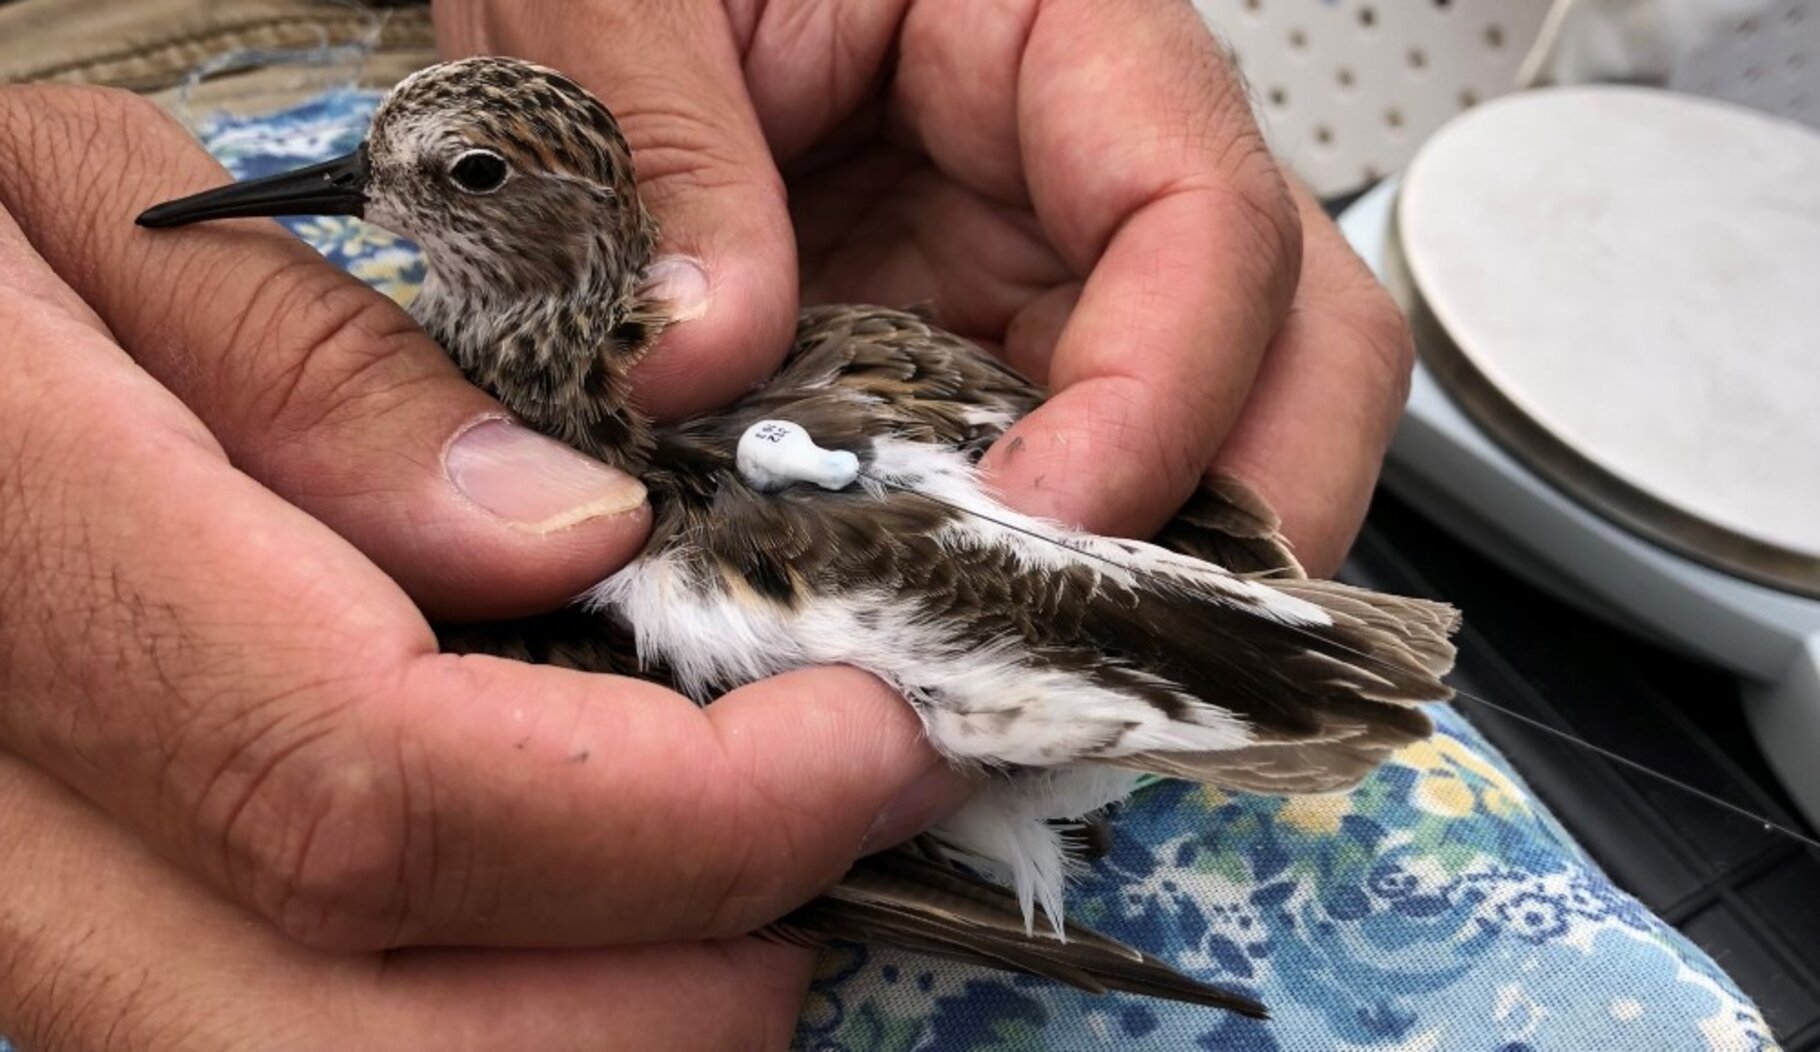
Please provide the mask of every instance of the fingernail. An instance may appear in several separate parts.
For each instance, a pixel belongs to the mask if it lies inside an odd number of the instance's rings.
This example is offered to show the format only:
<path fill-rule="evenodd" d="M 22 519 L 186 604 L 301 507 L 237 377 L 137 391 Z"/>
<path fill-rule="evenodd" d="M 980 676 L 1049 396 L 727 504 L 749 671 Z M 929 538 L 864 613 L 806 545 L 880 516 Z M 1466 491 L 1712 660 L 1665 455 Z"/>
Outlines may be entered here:
<path fill-rule="evenodd" d="M 685 321 L 700 317 L 707 311 L 710 290 L 707 272 L 700 262 L 684 256 L 664 256 L 655 261 L 647 270 L 645 289 L 648 295 L 669 305 L 670 320 Z"/>
<path fill-rule="evenodd" d="M 955 811 L 971 797 L 977 786 L 945 762 L 938 762 L 917 778 L 881 811 L 862 839 L 860 851 L 862 855 L 882 850 L 905 842 Z"/>
<path fill-rule="evenodd" d="M 595 518 L 620 514 L 639 508 L 647 498 L 644 485 L 636 479 L 507 419 L 488 418 L 470 427 L 453 440 L 445 456 L 445 470 L 458 491 L 479 506 L 505 520 L 538 532 L 551 532 Z"/>

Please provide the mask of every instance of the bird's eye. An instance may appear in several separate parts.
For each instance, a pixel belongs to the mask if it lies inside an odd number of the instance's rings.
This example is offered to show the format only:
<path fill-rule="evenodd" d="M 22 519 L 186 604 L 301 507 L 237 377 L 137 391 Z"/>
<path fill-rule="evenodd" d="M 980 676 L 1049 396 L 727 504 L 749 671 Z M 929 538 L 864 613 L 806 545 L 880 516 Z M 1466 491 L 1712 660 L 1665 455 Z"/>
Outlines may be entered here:
<path fill-rule="evenodd" d="M 450 178 L 460 189 L 473 194 L 488 193 L 497 189 L 506 179 L 509 169 L 503 157 L 490 151 L 477 149 L 465 152 L 457 158 L 449 170 Z"/>

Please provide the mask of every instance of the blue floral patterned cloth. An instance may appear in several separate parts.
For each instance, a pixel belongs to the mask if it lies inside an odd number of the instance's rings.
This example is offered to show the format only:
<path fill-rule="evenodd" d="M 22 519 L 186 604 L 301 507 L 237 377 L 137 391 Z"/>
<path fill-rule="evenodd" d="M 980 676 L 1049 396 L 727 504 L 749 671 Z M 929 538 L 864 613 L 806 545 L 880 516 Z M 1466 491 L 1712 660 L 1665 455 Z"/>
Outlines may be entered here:
<path fill-rule="evenodd" d="M 1478 733 L 1452 709 L 1434 707 L 1439 734 L 1404 751 L 1352 794 L 1287 799 L 1224 793 L 1167 781 L 1140 791 L 1116 816 L 1114 846 L 1071 891 L 1070 915 L 1207 979 L 1258 995 L 1275 1013 L 1267 1023 L 1127 995 L 1089 996 L 1047 983 L 862 945 L 828 950 L 800 1020 L 796 1043 L 804 1050 L 831 1050 L 1226 1049 L 1244 1052 L 1760 1052 L 1776 1046 L 1758 1011 L 1706 955 L 1608 880 Z M 367 93 L 336 93 L 273 117 L 212 122 L 203 132 L 208 147 L 240 178 L 299 166 L 355 147 L 376 99 Z M 395 298 L 406 301 L 421 279 L 422 263 L 409 243 L 350 219 L 303 219 L 289 225 L 333 260 Z"/>

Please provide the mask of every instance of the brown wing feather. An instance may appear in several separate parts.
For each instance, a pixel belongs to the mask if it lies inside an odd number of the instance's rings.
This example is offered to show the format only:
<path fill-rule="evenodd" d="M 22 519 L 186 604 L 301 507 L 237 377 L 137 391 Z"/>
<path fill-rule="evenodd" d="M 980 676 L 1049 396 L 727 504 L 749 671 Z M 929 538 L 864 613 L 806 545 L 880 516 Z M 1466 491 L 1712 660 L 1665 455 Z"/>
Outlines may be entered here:
<path fill-rule="evenodd" d="M 812 307 L 801 314 L 794 353 L 767 390 L 787 399 L 792 393 L 833 388 L 860 394 L 876 403 L 881 419 L 908 437 L 948 444 L 980 454 L 996 440 L 1005 429 L 977 412 L 996 412 L 1011 422 L 1028 414 L 1044 401 L 1043 389 L 973 343 L 934 327 L 926 314 L 867 307 Z M 1280 521 L 1261 496 L 1235 477 L 1210 476 L 1155 539 L 1158 544 L 1240 573 L 1290 577 L 1306 576 L 1280 531 Z"/>
<path fill-rule="evenodd" d="M 794 351 L 765 392 L 787 398 L 811 391 L 832 389 L 864 398 L 870 405 L 875 422 L 906 436 L 981 453 L 1004 429 L 992 416 L 1011 421 L 1027 414 L 1042 401 L 1042 389 L 972 343 L 932 326 L 927 319 L 912 313 L 881 308 L 844 306 L 809 308 L 801 314 Z"/>
<path fill-rule="evenodd" d="M 878 941 L 929 954 L 1045 977 L 1094 993 L 1117 990 L 1228 1010 L 1256 1018 L 1267 1018 L 1267 1009 L 1255 999 L 1192 979 L 1154 957 L 1081 926 L 1065 924 L 1066 940 L 1027 933 L 1016 897 L 1000 887 L 901 848 L 860 860 L 831 892 L 786 917 L 762 934 L 793 944 L 811 944 L 827 939 Z"/>

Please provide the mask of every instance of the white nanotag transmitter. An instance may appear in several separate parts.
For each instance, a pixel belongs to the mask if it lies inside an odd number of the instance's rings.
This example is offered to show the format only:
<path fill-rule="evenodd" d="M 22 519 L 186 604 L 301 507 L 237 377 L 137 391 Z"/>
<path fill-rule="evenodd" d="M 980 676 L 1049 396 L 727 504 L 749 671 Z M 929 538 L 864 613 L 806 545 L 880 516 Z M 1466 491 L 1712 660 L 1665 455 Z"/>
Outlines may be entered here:
<path fill-rule="evenodd" d="M 828 490 L 840 490 L 852 484 L 859 472 L 859 458 L 850 451 L 825 449 L 817 445 L 803 427 L 789 421 L 763 420 L 754 424 L 743 433 L 737 447 L 736 460 L 738 469 L 748 484 L 761 491 L 774 491 L 798 482 L 809 482 Z"/>

